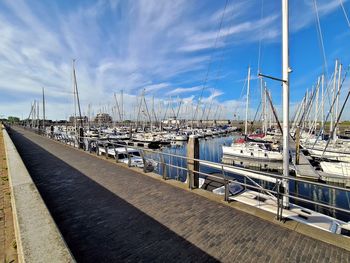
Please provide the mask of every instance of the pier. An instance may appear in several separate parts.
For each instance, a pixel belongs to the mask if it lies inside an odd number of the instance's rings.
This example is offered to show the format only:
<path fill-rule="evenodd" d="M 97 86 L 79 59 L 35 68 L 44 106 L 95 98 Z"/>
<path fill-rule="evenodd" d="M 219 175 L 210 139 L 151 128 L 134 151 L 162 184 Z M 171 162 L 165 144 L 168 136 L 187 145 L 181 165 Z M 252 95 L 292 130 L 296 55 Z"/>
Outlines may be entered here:
<path fill-rule="evenodd" d="M 162 262 L 266 262 L 350 262 L 350 251 L 327 243 L 332 239 L 337 240 L 338 236 L 290 221 L 283 223 L 274 220 L 274 215 L 236 202 L 224 203 L 216 196 L 202 189 L 188 190 L 185 184 L 171 180 L 163 181 L 160 176 L 145 174 L 138 170 L 129 168 L 110 159 L 101 158 L 19 128 L 13 128 L 10 135 L 45 203 L 75 259 L 79 262 L 153 261 Z"/>

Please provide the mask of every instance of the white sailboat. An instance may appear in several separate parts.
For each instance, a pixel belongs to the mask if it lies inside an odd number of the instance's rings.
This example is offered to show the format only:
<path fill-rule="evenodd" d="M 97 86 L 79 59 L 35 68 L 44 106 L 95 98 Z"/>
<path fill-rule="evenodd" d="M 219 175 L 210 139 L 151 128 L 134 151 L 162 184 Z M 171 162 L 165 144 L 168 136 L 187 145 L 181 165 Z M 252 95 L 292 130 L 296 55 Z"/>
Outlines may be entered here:
<path fill-rule="evenodd" d="M 230 156 L 241 159 L 268 163 L 269 162 L 283 162 L 283 156 L 281 152 L 279 147 L 271 143 L 261 142 L 256 141 L 252 142 L 251 141 L 247 141 L 248 137 L 248 114 L 249 104 L 250 82 L 250 66 L 248 69 L 247 83 L 246 108 L 245 119 L 246 117 L 245 124 L 245 132 L 244 130 L 245 140 L 242 142 L 234 142 L 229 146 L 222 146 L 222 150 L 225 157 L 230 157 Z"/>

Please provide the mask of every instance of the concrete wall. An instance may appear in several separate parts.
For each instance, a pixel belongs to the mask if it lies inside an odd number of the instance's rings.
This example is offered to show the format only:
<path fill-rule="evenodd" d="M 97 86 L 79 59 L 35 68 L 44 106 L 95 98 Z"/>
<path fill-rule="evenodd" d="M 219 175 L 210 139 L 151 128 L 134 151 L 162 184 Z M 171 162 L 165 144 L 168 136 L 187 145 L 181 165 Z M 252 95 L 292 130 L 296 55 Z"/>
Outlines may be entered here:
<path fill-rule="evenodd" d="M 24 164 L 9 136 L 5 129 L 3 129 L 5 148 L 7 159 L 9 181 L 12 195 L 11 199 L 16 237 L 18 256 L 19 262 L 48 262 L 52 263 L 57 262 L 75 262 L 75 261 L 61 235 L 44 202 L 41 197 Z"/>

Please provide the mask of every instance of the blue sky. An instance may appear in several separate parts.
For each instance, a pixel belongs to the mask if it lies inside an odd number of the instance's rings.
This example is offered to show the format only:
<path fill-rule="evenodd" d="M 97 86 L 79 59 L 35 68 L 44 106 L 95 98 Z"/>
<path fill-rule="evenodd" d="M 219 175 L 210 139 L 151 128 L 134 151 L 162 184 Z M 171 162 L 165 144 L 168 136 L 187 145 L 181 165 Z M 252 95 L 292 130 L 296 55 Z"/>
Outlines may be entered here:
<path fill-rule="evenodd" d="M 73 113 L 73 102 L 71 72 L 71 59 L 77 59 L 76 71 L 83 112 L 87 112 L 87 105 L 91 102 L 94 113 L 103 108 L 110 109 L 114 104 L 113 93 L 123 90 L 126 116 L 135 112 L 136 98 L 145 89 L 148 102 L 153 95 L 159 112 L 167 101 L 183 99 L 182 114 L 196 103 L 204 85 L 203 104 L 222 105 L 222 117 L 232 118 L 234 111 L 242 111 L 242 92 L 249 64 L 252 68 L 252 94 L 251 115 L 258 103 L 259 92 L 256 77 L 259 59 L 262 73 L 281 77 L 281 1 L 259 0 L 230 0 L 227 5 L 220 32 L 219 27 L 226 0 L 208 1 L 183 0 L 161 1 L 157 0 L 53 1 L 4 0 L 0 2 L 0 115 L 14 115 L 28 117 L 31 103 L 34 99 L 40 100 L 42 87 L 46 89 L 48 118 L 55 119 L 65 118 Z M 290 65 L 293 70 L 291 77 L 291 104 L 298 102 L 308 88 L 315 84 L 326 64 L 328 74 L 332 74 L 335 59 L 339 58 L 346 67 L 350 62 L 350 54 L 348 50 L 350 39 L 350 29 L 339 0 L 316 0 L 325 48 L 326 63 L 323 59 L 316 28 L 314 2 L 310 0 L 290 0 Z M 278 109 L 281 102 L 281 88 L 279 83 L 266 81 Z M 350 2 L 342 0 L 345 11 L 350 15 Z"/>

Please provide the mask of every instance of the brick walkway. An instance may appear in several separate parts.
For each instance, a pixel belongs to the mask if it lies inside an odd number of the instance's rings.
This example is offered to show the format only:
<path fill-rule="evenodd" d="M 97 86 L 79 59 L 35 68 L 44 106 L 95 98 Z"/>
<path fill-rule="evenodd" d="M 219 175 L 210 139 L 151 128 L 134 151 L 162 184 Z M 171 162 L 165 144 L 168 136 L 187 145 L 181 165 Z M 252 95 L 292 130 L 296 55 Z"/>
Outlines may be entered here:
<path fill-rule="evenodd" d="M 212 262 L 216 261 L 229 262 L 350 262 L 350 253 L 344 250 L 313 239 L 250 215 L 183 190 L 82 152 L 70 148 L 29 132 L 17 129 L 12 135 L 13 140 L 67 243 L 78 262 L 117 262 L 121 261 L 168 262 Z"/>
<path fill-rule="evenodd" d="M 16 244 L 14 230 L 12 213 L 11 202 L 11 198 L 8 179 L 7 171 L 6 158 L 3 139 L 2 131 L 0 130 L 0 262 L 13 262 L 11 263 L 17 262 L 16 248 Z M 1 129 L 1 123 L 0 128 Z"/>

